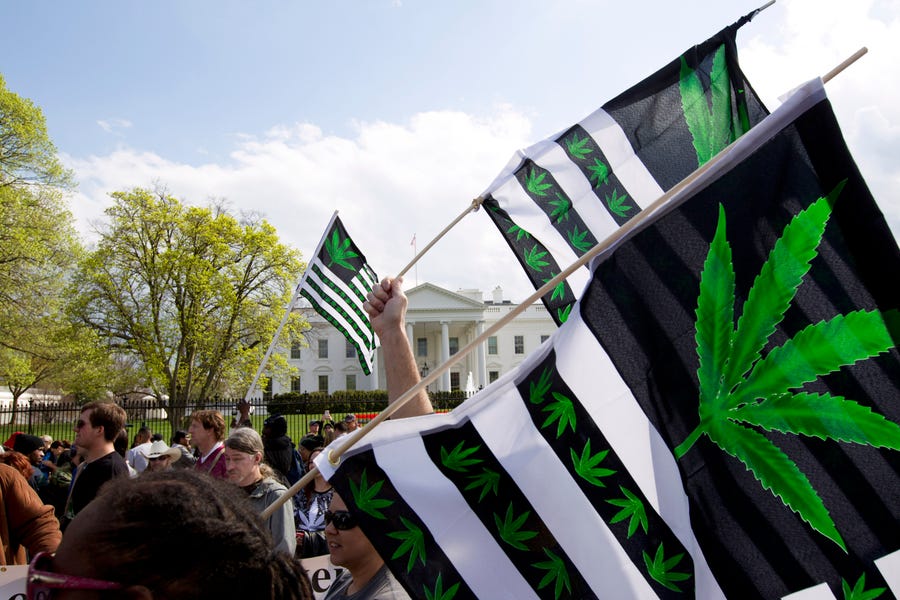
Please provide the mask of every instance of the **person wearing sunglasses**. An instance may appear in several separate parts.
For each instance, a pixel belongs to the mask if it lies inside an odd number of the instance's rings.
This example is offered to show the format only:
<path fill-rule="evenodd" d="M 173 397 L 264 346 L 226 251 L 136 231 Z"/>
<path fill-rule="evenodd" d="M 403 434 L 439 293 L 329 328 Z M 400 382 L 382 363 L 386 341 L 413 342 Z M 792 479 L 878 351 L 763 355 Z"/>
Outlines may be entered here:
<path fill-rule="evenodd" d="M 325 533 L 332 564 L 345 568 L 328 590 L 324 600 L 350 599 L 355 600 L 409 600 L 410 597 L 393 576 L 369 540 L 359 527 L 355 515 L 351 512 L 338 494 L 334 492 L 329 510 L 324 513 Z"/>
<path fill-rule="evenodd" d="M 152 472 L 165 471 L 173 469 L 173 463 L 181 458 L 181 451 L 176 448 L 169 448 L 166 443 L 160 440 L 152 442 L 147 453 L 146 457 L 148 465 L 144 472 Z"/>
<path fill-rule="evenodd" d="M 299 564 L 275 549 L 270 535 L 241 492 L 233 486 L 192 470 L 171 470 L 162 472 L 147 472 L 134 479 L 119 479 L 105 487 L 97 498 L 74 519 L 55 555 L 40 552 L 33 558 L 27 573 L 26 592 L 28 600 L 40 600 L 78 598 L 199 600 L 209 598 L 312 600 L 313 592 L 309 581 Z"/>
<path fill-rule="evenodd" d="M 130 475 L 126 461 L 116 452 L 114 443 L 117 436 L 124 427 L 127 415 L 123 409 L 115 404 L 107 402 L 92 402 L 83 406 L 82 411 L 75 425 L 75 444 L 84 461 L 74 474 L 61 525 L 64 531 L 69 522 L 95 498 L 101 486 L 112 479 Z"/>

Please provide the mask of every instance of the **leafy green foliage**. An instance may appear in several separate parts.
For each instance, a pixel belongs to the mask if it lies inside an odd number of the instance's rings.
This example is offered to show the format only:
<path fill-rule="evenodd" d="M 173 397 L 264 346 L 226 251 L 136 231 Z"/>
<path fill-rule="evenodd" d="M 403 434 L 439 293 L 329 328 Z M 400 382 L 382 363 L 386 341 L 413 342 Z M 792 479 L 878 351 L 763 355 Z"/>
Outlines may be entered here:
<path fill-rule="evenodd" d="M 526 189 L 531 193 L 537 196 L 543 197 L 547 195 L 545 191 L 553 186 L 549 183 L 543 183 L 547 173 L 543 172 L 538 175 L 534 169 L 531 169 L 526 176 Z"/>
<path fill-rule="evenodd" d="M 469 467 L 477 465 L 481 463 L 483 459 L 473 458 L 469 457 L 480 449 L 480 445 L 464 449 L 465 440 L 462 440 L 452 451 L 447 452 L 445 448 L 441 447 L 441 458 L 442 464 L 447 468 L 459 472 L 467 472 Z"/>
<path fill-rule="evenodd" d="M 557 437 L 561 436 L 567 426 L 571 427 L 573 433 L 576 428 L 576 422 L 574 406 L 573 402 L 566 395 L 556 392 L 550 393 L 555 400 L 542 409 L 542 412 L 549 412 L 550 414 L 541 426 L 542 430 L 555 422 L 557 423 Z"/>
<path fill-rule="evenodd" d="M 426 563 L 425 542 L 424 533 L 417 525 L 404 517 L 400 516 L 401 521 L 406 529 L 387 533 L 387 536 L 402 541 L 400 545 L 391 557 L 392 561 L 408 553 L 407 572 L 411 572 L 417 558 L 424 567 Z"/>
<path fill-rule="evenodd" d="M 367 481 L 367 470 L 363 470 L 359 484 L 352 480 L 349 481 L 350 486 L 356 507 L 366 513 L 375 518 L 382 520 L 386 520 L 386 516 L 380 510 L 394 504 L 394 502 L 386 499 L 376 498 L 384 484 L 384 480 L 379 481 L 370 486 Z"/>
<path fill-rule="evenodd" d="M 698 166 L 707 162 L 737 137 L 736 133 L 732 128 L 731 95 L 731 84 L 725 58 L 725 48 L 723 44 L 715 53 L 710 74 L 711 107 L 699 77 L 694 70 L 688 67 L 684 57 L 681 58 L 681 66 L 679 86 L 682 99 L 682 106 L 686 123 L 691 134 L 698 161 Z"/>
<path fill-rule="evenodd" d="M 498 514 L 494 514 L 495 524 L 498 530 L 498 534 L 504 542 L 517 549 L 522 550 L 529 550 L 523 542 L 533 538 L 537 536 L 537 531 L 521 530 L 530 515 L 530 511 L 526 511 L 517 517 L 514 514 L 512 503 L 510 503 L 503 519 L 501 520 Z"/>
<path fill-rule="evenodd" d="M 614 189 L 611 195 L 605 196 L 605 201 L 610 211 L 616 215 L 623 218 L 628 217 L 628 212 L 632 210 L 633 207 L 626 204 L 628 198 L 627 193 L 619 196 L 616 189 Z"/>
<path fill-rule="evenodd" d="M 768 438 L 749 427 L 900 450 L 900 427 L 869 408 L 839 396 L 791 391 L 828 373 L 889 350 L 895 346 L 885 321 L 900 319 L 898 312 L 857 311 L 809 326 L 761 359 L 761 352 L 791 304 L 811 261 L 815 258 L 833 205 L 844 184 L 839 184 L 826 198 L 821 198 L 793 218 L 776 243 L 751 288 L 736 329 L 734 325 L 735 276 L 731 261 L 731 249 L 726 238 L 725 210 L 720 207 L 718 226 L 701 274 L 696 327 L 700 424 L 673 452 L 680 459 L 702 435 L 707 435 L 721 450 L 740 460 L 759 482 L 812 527 L 845 550 L 845 545 L 821 498 L 800 468 Z"/>
<path fill-rule="evenodd" d="M 72 316 L 89 326 L 107 345 L 136 362 L 145 383 L 163 403 L 174 429 L 181 427 L 186 404 L 246 389 L 268 346 L 259 342 L 273 338 L 303 266 L 298 252 L 280 243 L 275 228 L 262 219 L 238 220 L 220 206 L 199 207 L 187 205 L 161 190 L 136 189 L 125 192 L 114 192 L 95 249 L 81 258 L 69 292 Z M 290 314 L 281 333 L 284 339 L 299 339 L 306 324 L 298 313 Z M 267 364 L 270 376 L 286 378 L 291 368 L 283 353 L 274 353 Z"/>
<path fill-rule="evenodd" d="M 580 139 L 577 133 L 574 133 L 573 136 L 565 141 L 568 153 L 573 157 L 579 160 L 585 159 L 593 150 L 589 145 L 590 139 L 587 137 Z"/>
<path fill-rule="evenodd" d="M 490 491 L 496 496 L 498 493 L 499 484 L 501 477 L 499 473 L 490 469 L 483 468 L 481 473 L 470 476 L 471 483 L 464 488 L 467 490 L 481 488 L 479 497 L 479 501 L 483 501 Z"/>
<path fill-rule="evenodd" d="M 551 220 L 555 218 L 557 224 L 567 221 L 569 217 L 569 212 L 572 206 L 571 201 L 561 194 L 556 192 L 557 200 L 551 201 L 550 204 L 555 209 L 551 211 L 550 218 Z"/>
<path fill-rule="evenodd" d="M 356 252 L 352 250 L 352 242 L 349 237 L 341 240 L 339 231 L 336 227 L 332 233 L 331 238 L 326 238 L 324 246 L 329 258 L 328 267 L 330 267 L 335 263 L 342 267 L 351 271 L 356 270 L 352 264 L 346 261 L 352 258 L 358 258 L 359 256 Z"/>
<path fill-rule="evenodd" d="M 851 589 L 846 579 L 841 579 L 844 600 L 873 600 L 881 596 L 887 589 L 883 587 L 875 588 L 868 590 L 865 589 L 865 581 L 866 575 L 864 571 Z"/>
<path fill-rule="evenodd" d="M 642 552 L 643 558 L 650 577 L 668 589 L 678 592 L 682 591 L 676 584 L 676 582 L 684 581 L 690 578 L 691 574 L 673 571 L 683 557 L 683 553 L 680 553 L 668 559 L 665 558 L 663 545 L 661 542 L 652 561 L 646 552 Z"/>
<path fill-rule="evenodd" d="M 646 535 L 648 531 L 648 520 L 645 507 L 641 499 L 621 485 L 620 490 L 624 496 L 623 498 L 614 499 L 605 501 L 608 503 L 623 508 L 610 520 L 610 524 L 615 524 L 629 517 L 627 536 L 630 539 L 640 525 Z"/>
<path fill-rule="evenodd" d="M 443 589 L 442 574 L 438 574 L 435 584 L 435 588 L 431 590 L 423 586 L 423 588 L 426 600 L 452 600 L 455 596 L 460 585 L 459 581 L 445 591 Z"/>
<path fill-rule="evenodd" d="M 610 171 L 608 166 L 598 158 L 595 158 L 593 164 L 588 166 L 587 169 L 590 173 L 590 181 L 594 182 L 594 186 L 595 188 L 607 183 Z"/>
<path fill-rule="evenodd" d="M 588 439 L 584 447 L 580 456 L 576 453 L 574 449 L 570 449 L 573 466 L 577 474 L 583 479 L 592 485 L 599 487 L 606 487 L 601 478 L 613 475 L 616 471 L 610 469 L 598 467 L 608 454 L 610 450 L 605 450 L 593 455 L 591 453 L 591 440 Z"/>
<path fill-rule="evenodd" d="M 537 245 L 536 245 L 525 252 L 524 257 L 526 264 L 533 269 L 540 272 L 545 267 L 549 265 L 549 263 L 542 259 L 549 253 L 546 251 L 541 251 Z"/>
<path fill-rule="evenodd" d="M 588 252 L 592 246 L 591 241 L 585 239 L 589 231 L 586 230 L 580 233 L 577 224 L 573 229 L 567 233 L 568 240 L 572 246 L 582 253 Z"/>
<path fill-rule="evenodd" d="M 542 589 L 551 583 L 554 583 L 554 596 L 557 600 L 561 595 L 564 588 L 571 595 L 572 591 L 570 579 L 562 558 L 554 553 L 549 548 L 543 548 L 544 552 L 547 556 L 549 560 L 531 564 L 534 568 L 547 571 L 538 585 L 538 589 Z"/>
<path fill-rule="evenodd" d="M 550 389 L 552 385 L 552 370 L 549 366 L 544 368 L 538 380 L 529 382 L 529 399 L 532 404 L 539 404 L 544 402 L 546 394 Z"/>

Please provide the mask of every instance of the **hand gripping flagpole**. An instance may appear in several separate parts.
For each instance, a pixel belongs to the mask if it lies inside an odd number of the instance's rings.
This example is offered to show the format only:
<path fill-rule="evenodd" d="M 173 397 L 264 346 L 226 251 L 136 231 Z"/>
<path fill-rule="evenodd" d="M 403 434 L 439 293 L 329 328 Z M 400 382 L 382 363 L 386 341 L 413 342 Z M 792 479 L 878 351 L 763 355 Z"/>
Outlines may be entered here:
<path fill-rule="evenodd" d="M 730 144 L 636 215 L 538 289 L 524 301 L 497 321 L 463 348 L 449 360 L 433 369 L 416 384 L 391 403 L 365 426 L 344 437 L 345 442 L 337 448 L 328 451 L 327 456 L 331 465 L 338 465 L 342 456 L 378 425 L 395 413 L 456 363 L 474 350 L 487 339 L 548 293 L 560 282 L 594 258 L 613 249 L 630 236 L 644 229 L 689 198 L 697 186 L 704 186 L 719 172 L 729 168 L 728 162 L 736 146 L 742 148 L 749 146 L 746 153 L 752 152 L 782 130 L 794 116 L 794 112 L 788 112 L 786 117 L 780 109 L 764 121 Z M 269 517 L 294 495 L 304 488 L 320 472 L 314 466 L 282 496 L 277 499 L 260 514 L 264 520 Z M 862 48 L 826 75 L 829 80 L 867 52 Z M 802 106 L 804 102 L 810 102 L 810 93 L 798 94 L 794 102 Z M 781 117 L 764 128 L 765 121 L 780 112 Z"/>
<path fill-rule="evenodd" d="M 300 295 L 300 291 L 308 276 L 308 270 L 305 269 L 291 299 L 286 308 L 285 313 L 261 362 L 246 394 L 244 401 L 248 403 L 256 388 L 259 378 L 264 370 L 278 342 L 281 332 L 289 319 L 294 306 Z M 335 211 L 332 216 L 325 229 L 324 233 L 312 255 L 314 257 L 318 256 L 326 237 L 338 215 L 338 211 Z"/>

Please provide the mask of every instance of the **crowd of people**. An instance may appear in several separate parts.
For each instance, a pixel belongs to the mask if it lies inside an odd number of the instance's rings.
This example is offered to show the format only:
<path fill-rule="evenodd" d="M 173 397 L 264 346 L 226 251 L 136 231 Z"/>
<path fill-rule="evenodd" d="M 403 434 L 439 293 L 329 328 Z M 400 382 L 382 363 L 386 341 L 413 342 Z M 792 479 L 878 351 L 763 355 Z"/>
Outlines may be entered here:
<path fill-rule="evenodd" d="M 168 444 L 159 435 L 141 427 L 129 444 L 125 410 L 112 402 L 94 402 L 84 405 L 74 425 L 74 442 L 43 438 L 19 432 L 6 439 L 0 458 L 0 559 L 6 565 L 29 564 L 28 598 L 35 598 L 47 590 L 66 591 L 108 591 L 139 598 L 312 598 L 312 589 L 298 559 L 329 554 L 332 563 L 345 569 L 326 594 L 327 599 L 409 598 L 356 523 L 355 516 L 320 473 L 263 521 L 260 515 L 314 467 L 314 459 L 335 439 L 356 430 L 359 424 L 354 414 L 334 422 L 327 411 L 296 444 L 288 435 L 286 418 L 276 414 L 266 419 L 259 433 L 253 427 L 247 403 L 241 403 L 228 431 L 224 416 L 216 410 L 193 411 L 186 431 L 175 431 Z M 387 279 L 373 289 L 365 306 L 384 352 L 389 399 L 394 400 L 420 378 L 405 332 L 406 299 L 399 280 Z M 424 391 L 393 415 L 397 418 L 433 412 Z"/>

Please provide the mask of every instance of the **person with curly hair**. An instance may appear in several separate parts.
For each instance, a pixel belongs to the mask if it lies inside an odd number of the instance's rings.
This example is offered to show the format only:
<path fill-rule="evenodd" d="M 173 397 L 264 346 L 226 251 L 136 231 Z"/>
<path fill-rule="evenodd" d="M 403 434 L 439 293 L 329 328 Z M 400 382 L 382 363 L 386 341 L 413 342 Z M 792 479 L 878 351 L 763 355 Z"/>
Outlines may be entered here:
<path fill-rule="evenodd" d="M 298 563 L 275 547 L 266 527 L 238 488 L 191 470 L 171 470 L 146 474 L 134 479 L 118 479 L 104 488 L 95 500 L 72 521 L 55 555 L 41 554 L 34 558 L 28 574 L 29 597 L 48 597 L 39 594 L 62 589 L 96 594 L 99 589 L 119 591 L 109 597 L 149 598 L 176 598 L 180 600 L 231 599 L 312 600 L 312 586 Z"/>

